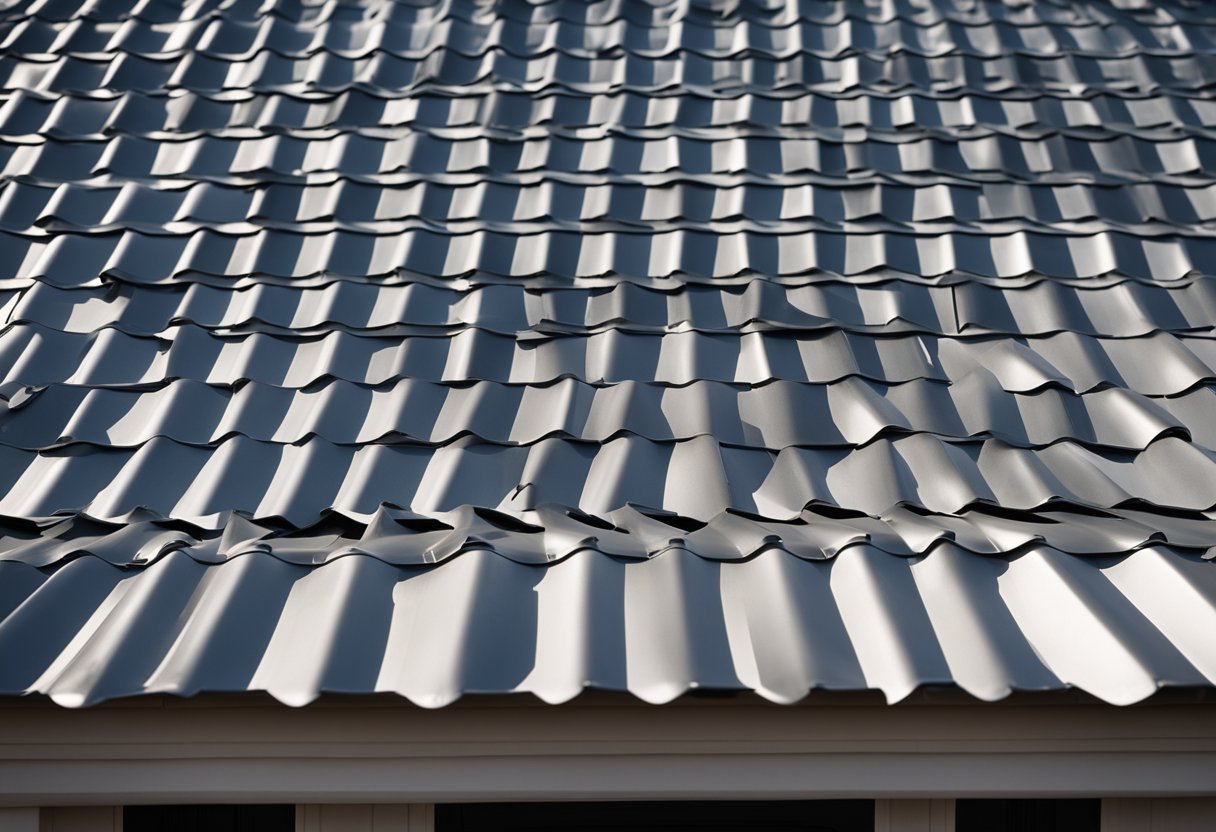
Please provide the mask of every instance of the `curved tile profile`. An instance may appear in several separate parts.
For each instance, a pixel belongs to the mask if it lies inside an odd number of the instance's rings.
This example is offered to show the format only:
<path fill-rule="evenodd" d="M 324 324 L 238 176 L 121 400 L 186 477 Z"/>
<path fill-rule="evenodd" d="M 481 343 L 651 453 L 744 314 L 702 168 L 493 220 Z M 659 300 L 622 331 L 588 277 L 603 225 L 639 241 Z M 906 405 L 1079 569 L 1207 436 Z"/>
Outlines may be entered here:
<path fill-rule="evenodd" d="M 167 227 L 184 233 L 219 226 L 238 234 L 250 234 L 261 228 L 288 229 L 299 226 L 320 234 L 340 230 L 379 235 L 417 227 L 511 230 L 610 229 L 617 224 L 662 230 L 698 227 L 711 220 L 724 228 L 785 233 L 797 230 L 845 230 L 920 233 L 1035 230 L 1077 236 L 1112 230 L 1157 234 L 1208 233 L 1203 224 L 1216 220 L 1216 191 L 1209 183 L 1164 182 L 1124 185 L 1091 183 L 987 182 L 820 181 L 793 185 L 738 176 L 720 176 L 704 182 L 670 177 L 648 185 L 626 177 L 596 181 L 547 173 L 539 177 L 487 177 L 470 181 L 412 180 L 393 185 L 347 178 L 320 184 L 262 182 L 248 187 L 214 181 L 172 183 L 166 188 L 147 182 L 127 182 L 123 185 L 11 181 L 0 186 L 0 229 L 26 234 L 55 231 L 107 233 L 126 228 L 155 233 Z M 1037 217 L 1036 205 L 1044 205 L 1049 215 Z"/>
<path fill-rule="evenodd" d="M 663 703 L 691 689 L 749 690 L 790 703 L 817 689 L 877 689 L 896 702 L 923 685 L 953 685 L 989 701 L 1016 691 L 1076 687 L 1115 704 L 1142 700 L 1160 687 L 1216 685 L 1216 293 L 1216 9 L 1188 2 L 1013 4 L 564 0 L 175 4 L 156 0 L 20 0 L 0 12 L 0 695 L 42 694 L 70 707 L 149 692 L 262 691 L 299 706 L 326 692 L 392 692 L 432 708 L 473 692 L 526 692 L 556 703 L 597 687 Z"/>
<path fill-rule="evenodd" d="M 582 234 L 572 231 L 541 231 L 525 234 L 491 231 L 454 232 L 420 228 L 376 236 L 344 231 L 309 234 L 296 230 L 264 229 L 245 236 L 205 229 L 175 236 L 128 230 L 106 234 L 18 235 L 0 231 L 0 270 L 13 281 L 39 281 L 63 288 L 95 288 L 116 281 L 161 287 L 197 279 L 248 285 L 262 280 L 289 284 L 310 278 L 415 274 L 439 280 L 486 274 L 501 281 L 543 275 L 568 281 L 619 276 L 643 282 L 676 278 L 703 281 L 762 275 L 786 279 L 819 272 L 848 277 L 873 273 L 917 274 L 933 278 L 955 273 L 986 278 L 1037 276 L 1079 279 L 1116 275 L 1155 281 L 1173 281 L 1203 273 L 1203 265 L 1216 257 L 1216 236 L 1142 237 L 1118 231 L 1070 237 L 1034 231 L 991 234 L 950 233 L 920 236 L 887 233 L 799 232 L 776 234 L 746 231 L 720 233 L 699 229 L 666 231 L 629 230 Z"/>
<path fill-rule="evenodd" d="M 795 702 L 814 689 L 878 689 L 897 702 L 922 685 L 956 685 L 982 699 L 999 699 L 1014 690 L 1042 690 L 1071 685 L 1115 704 L 1139 701 L 1164 684 L 1211 685 L 1216 657 L 1210 642 L 1180 629 L 1179 610 L 1143 601 L 1179 591 L 1194 622 L 1215 616 L 1216 568 L 1159 547 L 1104 561 L 1087 561 L 1038 547 L 1009 560 L 979 558 L 948 545 L 923 559 L 901 560 L 862 546 L 829 561 L 807 561 L 773 550 L 741 563 L 715 563 L 675 549 L 648 560 L 626 562 L 585 551 L 550 566 L 529 566 L 477 549 L 436 567 L 393 566 L 368 556 L 350 556 L 313 569 L 254 554 L 207 567 L 176 551 L 134 573 L 93 558 L 76 559 L 47 578 L 24 564 L 0 563 L 24 601 L 0 625 L 0 651 L 7 655 L 20 643 L 21 661 L 0 665 L 0 692 L 41 693 L 71 707 L 142 693 L 264 690 L 289 705 L 304 705 L 326 691 L 394 692 L 426 708 L 446 705 L 467 692 L 528 692 L 550 702 L 567 701 L 587 687 L 628 691 L 649 702 L 666 702 L 693 687 L 755 691 L 776 702 Z"/>
<path fill-rule="evenodd" d="M 900 334 L 885 337 L 828 330 L 794 335 L 767 332 L 634 334 L 610 330 L 588 336 L 516 337 L 469 329 L 454 335 L 365 336 L 338 330 L 304 337 L 265 333 L 217 335 L 189 323 L 173 328 L 162 337 L 133 336 L 111 328 L 84 335 L 15 322 L 0 332 L 0 392 L 10 399 L 17 391 L 57 383 L 103 387 L 158 386 L 177 378 L 235 387 L 251 381 L 286 388 L 307 388 L 332 378 L 370 386 L 406 379 L 453 383 L 481 381 L 545 385 L 567 377 L 593 384 L 635 382 L 682 386 L 701 380 L 759 385 L 779 380 L 825 384 L 855 377 L 891 386 L 920 379 L 943 383 L 977 374 L 994 377 L 1004 391 L 1027 394 L 1053 387 L 1081 393 L 1114 386 L 1147 396 L 1174 396 L 1216 381 L 1216 341 L 1209 336 L 1162 333 L 1134 338 L 1100 338 L 1069 333 L 1027 338 L 990 337 L 946 338 Z"/>
<path fill-rule="evenodd" d="M 542 96 L 505 88 L 486 91 L 420 92 L 405 98 L 371 90 L 254 92 L 236 90 L 219 93 L 178 89 L 171 97 L 158 92 L 107 89 L 55 94 L 26 89 L 13 90 L 0 112 L 0 136 L 15 138 L 38 136 L 99 140 L 118 135 L 153 137 L 241 136 L 255 130 L 327 136 L 337 131 L 374 135 L 405 126 L 424 133 L 454 130 L 477 136 L 476 127 L 511 134 L 592 130 L 625 133 L 666 130 L 676 135 L 707 135 L 707 131 L 763 135 L 783 134 L 841 135 L 843 129 L 863 127 L 873 131 L 921 130 L 933 135 L 985 132 L 1035 135 L 1102 128 L 1115 134 L 1152 135 L 1156 131 L 1210 136 L 1216 117 L 1209 99 L 1159 89 L 1151 98 L 1088 87 L 1081 95 L 1065 90 L 1035 90 L 1030 95 L 1011 97 L 971 91 L 956 93 L 909 87 L 897 96 L 881 91 L 861 91 L 844 97 L 795 89 L 778 93 L 762 89 L 726 97 L 685 90 L 674 104 L 624 89 L 598 94 L 575 94 L 552 89 Z"/>
<path fill-rule="evenodd" d="M 487 550 L 518 563 L 544 566 L 583 551 L 640 561 L 676 548 L 710 561 L 747 561 L 768 550 L 779 550 L 805 560 L 827 560 L 860 545 L 898 557 L 922 556 L 949 546 L 976 556 L 1011 557 L 1038 546 L 1076 556 L 1107 557 L 1161 545 L 1206 558 L 1216 551 L 1216 539 L 1202 514 L 1168 516 L 1150 509 L 1078 510 L 1057 505 L 1015 513 L 982 504 L 947 515 L 898 505 L 874 517 L 817 503 L 790 519 L 777 520 L 730 510 L 703 521 L 674 513 L 630 505 L 598 516 L 551 502 L 513 513 L 464 505 L 453 511 L 418 512 L 382 504 L 373 514 L 329 512 L 312 526 L 285 529 L 278 521 L 257 522 L 233 511 L 219 516 L 210 528 L 140 512 L 124 520 L 104 521 L 80 514 L 35 523 L 5 520 L 0 561 L 55 568 L 75 558 L 88 555 L 122 567 L 144 567 L 175 551 L 203 564 L 216 564 L 255 553 L 309 568 L 351 556 L 369 556 L 399 567 L 441 563 L 470 551 Z"/>
<path fill-rule="evenodd" d="M 315 288 L 260 284 L 235 290 L 196 283 L 162 286 L 117 284 L 102 296 L 90 289 L 65 289 L 37 281 L 12 301 L 8 320 L 71 332 L 89 333 L 110 327 L 134 335 L 162 335 L 171 327 L 188 323 L 221 332 L 266 332 L 307 336 L 332 330 L 386 335 L 438 335 L 474 329 L 502 334 L 583 335 L 610 330 L 631 333 L 706 332 L 799 332 L 833 330 L 870 333 L 921 332 L 936 335 L 993 333 L 1035 336 L 1064 332 L 1122 338 L 1159 332 L 1204 332 L 1216 313 L 1216 296 L 1209 281 L 1198 279 L 1168 284 L 1123 281 L 1097 288 L 1042 281 L 1014 288 L 980 284 L 933 286 L 899 280 L 854 285 L 827 281 L 785 288 L 760 278 L 728 287 L 692 285 L 673 291 L 626 283 L 604 288 L 531 288 L 502 284 L 456 289 L 421 284 L 383 285 L 337 281 Z"/>
<path fill-rule="evenodd" d="M 1174 54 L 1138 50 L 1130 54 L 1032 53 L 1003 49 L 992 55 L 971 53 L 919 54 L 913 49 L 891 49 L 823 55 L 805 51 L 781 55 L 756 54 L 716 55 L 681 49 L 667 55 L 640 54 L 622 49 L 577 54 L 557 48 L 542 54 L 518 56 L 496 46 L 474 56 L 442 45 L 421 56 L 402 56 L 381 49 L 359 57 L 323 51 L 297 57 L 266 50 L 247 56 L 214 56 L 191 50 L 178 56 L 153 57 L 127 52 L 77 54 L 13 54 L 0 64 L 0 85 L 46 93 L 86 92 L 99 86 L 112 90 L 146 92 L 181 89 L 210 92 L 241 90 L 269 93 L 312 89 L 332 93 L 352 88 L 402 96 L 422 91 L 487 92 L 499 86 L 540 95 L 550 88 L 583 95 L 623 89 L 657 95 L 687 89 L 706 95 L 767 91 L 842 94 L 864 90 L 896 93 L 915 87 L 958 93 L 1023 94 L 1023 90 L 1074 91 L 1079 85 L 1126 93 L 1158 88 L 1192 94 L 1205 92 L 1212 86 L 1200 53 Z"/>
<path fill-rule="evenodd" d="M 499 445 L 529 445 L 553 437 L 603 443 L 623 434 L 660 442 L 708 436 L 725 445 L 776 450 L 791 447 L 850 447 L 918 432 L 950 440 L 994 438 L 1017 447 L 1038 448 L 1066 440 L 1109 449 L 1144 450 L 1156 440 L 1172 434 L 1211 448 L 1216 409 L 1212 390 L 1206 387 L 1171 399 L 1149 398 L 1121 388 L 1104 388 L 1081 395 L 1054 387 L 1023 394 L 1003 390 L 991 375 L 974 374 L 951 385 L 920 379 L 890 386 L 852 377 L 826 384 L 780 381 L 758 386 L 708 381 L 673 387 L 630 381 L 598 386 L 567 378 L 543 385 L 483 381 L 443 383 L 406 379 L 370 387 L 336 379 L 297 390 L 253 381 L 234 389 L 181 378 L 157 387 L 97 387 L 56 384 L 37 390 L 9 411 L 0 444 L 37 451 L 77 443 L 133 449 L 159 437 L 203 447 L 236 435 L 277 444 L 300 444 L 314 436 L 341 445 L 401 442 L 444 446 L 467 435 Z M 1205 438 L 1190 437 L 1189 424 L 1202 429 Z"/>
<path fill-rule="evenodd" d="M 424 513 L 452 511 L 466 504 L 517 513 L 556 501 L 596 515 L 634 505 L 704 521 L 728 510 L 787 520 L 813 504 L 878 516 L 899 505 L 947 515 L 982 504 L 1026 512 L 1052 505 L 1101 510 L 1141 504 L 1194 513 L 1216 509 L 1216 452 L 1169 435 L 1138 451 L 1092 449 L 1067 440 L 1039 449 L 1018 448 L 997 440 L 947 442 L 929 433 L 878 439 L 862 447 L 788 447 L 779 451 L 722 445 L 710 435 L 663 443 L 623 433 L 600 443 L 552 437 L 527 446 L 497 444 L 467 436 L 438 447 L 405 443 L 338 445 L 317 437 L 287 445 L 235 436 L 201 448 L 158 437 L 131 448 L 76 444 L 39 452 L 0 446 L 4 466 L 0 516 L 42 518 L 78 512 L 113 522 L 146 513 L 210 527 L 228 510 L 299 526 L 311 525 L 329 509 L 366 519 L 383 501 Z"/>
<path fill-rule="evenodd" d="M 908 52 L 921 55 L 970 54 L 984 55 L 1073 53 L 1116 57 L 1129 51 L 1185 57 L 1197 52 L 1216 52 L 1215 34 L 1209 27 L 1187 26 L 1166 18 L 1129 27 L 1130 19 L 1038 19 L 1032 23 L 979 14 L 964 21 L 956 17 L 920 19 L 911 8 L 900 8 L 895 16 L 878 20 L 865 9 L 845 7 L 842 14 L 785 19 L 758 6 L 723 10 L 712 17 L 700 15 L 698 7 L 677 7 L 639 16 L 637 7 L 624 7 L 613 20 L 551 17 L 529 10 L 526 15 L 463 16 L 458 9 L 443 17 L 390 15 L 369 19 L 335 16 L 315 23 L 269 15 L 255 19 L 187 17 L 173 30 L 136 16 L 115 31 L 106 19 L 87 16 L 65 37 L 56 22 L 32 16 L 9 28 L 0 46 L 26 55 L 141 55 L 152 59 L 198 54 L 221 58 L 252 58 L 265 51 L 288 57 L 306 57 L 322 52 L 356 58 L 382 53 L 422 59 L 440 48 L 474 58 L 496 49 L 522 58 L 559 52 L 573 54 L 620 53 L 665 57 L 684 52 L 716 57 L 740 57 L 744 52 L 778 57 L 805 52 L 820 55 Z"/>

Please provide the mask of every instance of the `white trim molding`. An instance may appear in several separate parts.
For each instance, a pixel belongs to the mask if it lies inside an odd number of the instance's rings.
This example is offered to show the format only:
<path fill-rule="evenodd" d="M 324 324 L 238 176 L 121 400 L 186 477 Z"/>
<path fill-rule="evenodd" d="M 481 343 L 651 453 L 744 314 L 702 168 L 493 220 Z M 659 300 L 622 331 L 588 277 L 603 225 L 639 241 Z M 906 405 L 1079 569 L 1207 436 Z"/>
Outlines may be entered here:
<path fill-rule="evenodd" d="M 441 802 L 649 799 L 798 799 L 831 798 L 924 799 L 964 797 L 1210 797 L 1216 794 L 1216 704 L 1200 695 L 1155 697 L 1142 705 L 1118 708 L 1075 695 L 1028 694 L 992 704 L 938 691 L 892 707 L 873 696 L 823 694 L 796 706 L 778 706 L 749 697 L 688 697 L 666 706 L 644 705 L 627 696 L 590 695 L 557 707 L 515 697 L 468 699 L 447 708 L 427 711 L 390 697 L 330 697 L 296 710 L 253 695 L 183 699 L 147 697 L 72 711 L 36 699 L 0 701 L 0 806 L 43 806 L 158 803 L 424 804 Z"/>
<path fill-rule="evenodd" d="M 1185 798 L 1163 799 L 1110 798 L 1102 801 L 1102 832 L 1211 832 L 1216 829 L 1216 798 Z"/>
<path fill-rule="evenodd" d="M 121 806 L 71 806 L 42 808 L 40 818 L 40 832 L 123 832 L 123 814 Z"/>
<path fill-rule="evenodd" d="M 880 799 L 875 802 L 875 832 L 955 832 L 955 801 L 951 799 L 924 799 L 900 800 Z"/>
<path fill-rule="evenodd" d="M 296 832 L 434 832 L 434 806 L 430 804 L 327 805 L 315 804 L 301 804 L 296 806 Z"/>

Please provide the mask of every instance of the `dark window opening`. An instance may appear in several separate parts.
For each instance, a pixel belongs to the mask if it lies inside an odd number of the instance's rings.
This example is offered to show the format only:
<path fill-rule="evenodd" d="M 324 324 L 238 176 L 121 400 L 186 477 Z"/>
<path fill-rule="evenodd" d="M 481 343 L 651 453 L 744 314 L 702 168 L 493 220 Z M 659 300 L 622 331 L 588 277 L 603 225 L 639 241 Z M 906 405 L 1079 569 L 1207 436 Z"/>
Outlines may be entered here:
<path fill-rule="evenodd" d="M 712 830 L 716 832 L 871 832 L 874 828 L 874 803 L 868 800 L 819 800 L 815 801 L 742 801 L 458 804 L 436 806 L 436 832 L 521 832 L 539 830 L 554 832 L 625 832 L 667 832 L 671 830 Z"/>
<path fill-rule="evenodd" d="M 173 805 L 169 806 L 126 806 L 123 811 L 123 832 L 295 832 L 295 805 Z"/>
<path fill-rule="evenodd" d="M 956 832 L 1100 832 L 1101 801 L 1097 799 L 961 799 L 956 802 Z"/>

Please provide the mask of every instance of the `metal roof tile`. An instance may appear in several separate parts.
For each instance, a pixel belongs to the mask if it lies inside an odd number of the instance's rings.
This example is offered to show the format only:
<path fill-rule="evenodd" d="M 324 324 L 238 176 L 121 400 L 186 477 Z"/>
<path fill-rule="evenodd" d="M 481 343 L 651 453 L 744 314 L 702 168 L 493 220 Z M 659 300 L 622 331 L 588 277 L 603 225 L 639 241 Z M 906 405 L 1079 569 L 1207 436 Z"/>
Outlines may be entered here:
<path fill-rule="evenodd" d="M 1164 685 L 1216 685 L 1209 624 L 1216 614 L 1212 275 L 1216 210 L 1216 14 L 1173 0 L 1135 9 L 1084 4 L 831 3 L 527 2 L 202 4 L 25 0 L 0 13 L 0 692 L 44 694 L 73 707 L 138 693 L 264 690 L 295 706 L 326 692 L 394 692 L 431 707 L 471 692 L 527 692 L 557 703 L 595 686 L 662 703 L 693 688 L 748 689 L 785 703 L 816 689 L 881 689 L 894 702 L 921 685 L 953 684 L 983 699 L 1072 685 L 1114 703 L 1138 701 Z"/>

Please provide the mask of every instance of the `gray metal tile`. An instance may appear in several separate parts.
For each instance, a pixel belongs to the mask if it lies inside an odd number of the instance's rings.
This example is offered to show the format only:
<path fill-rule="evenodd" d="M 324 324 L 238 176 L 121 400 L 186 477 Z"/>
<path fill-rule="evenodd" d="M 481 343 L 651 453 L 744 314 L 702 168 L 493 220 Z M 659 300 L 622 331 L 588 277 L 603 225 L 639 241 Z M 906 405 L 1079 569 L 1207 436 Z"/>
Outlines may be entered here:
<path fill-rule="evenodd" d="M 22 0 L 0 16 L 0 693 L 41 693 L 72 707 L 140 693 L 264 690 L 295 706 L 326 692 L 393 692 L 430 707 L 472 692 L 527 692 L 556 703 L 594 686 L 664 703 L 690 689 L 751 690 L 782 703 L 817 689 L 879 689 L 895 702 L 922 685 L 953 684 L 987 701 L 1019 691 L 1075 687 L 1114 703 L 1138 702 L 1163 685 L 1216 685 L 1216 618 L 1216 311 L 1210 264 L 1216 261 L 1216 14 L 1173 0 L 1145 9 L 1058 4 L 574 2 L 374 2 L 358 15 L 295 0 L 182 7 L 124 1 Z"/>

